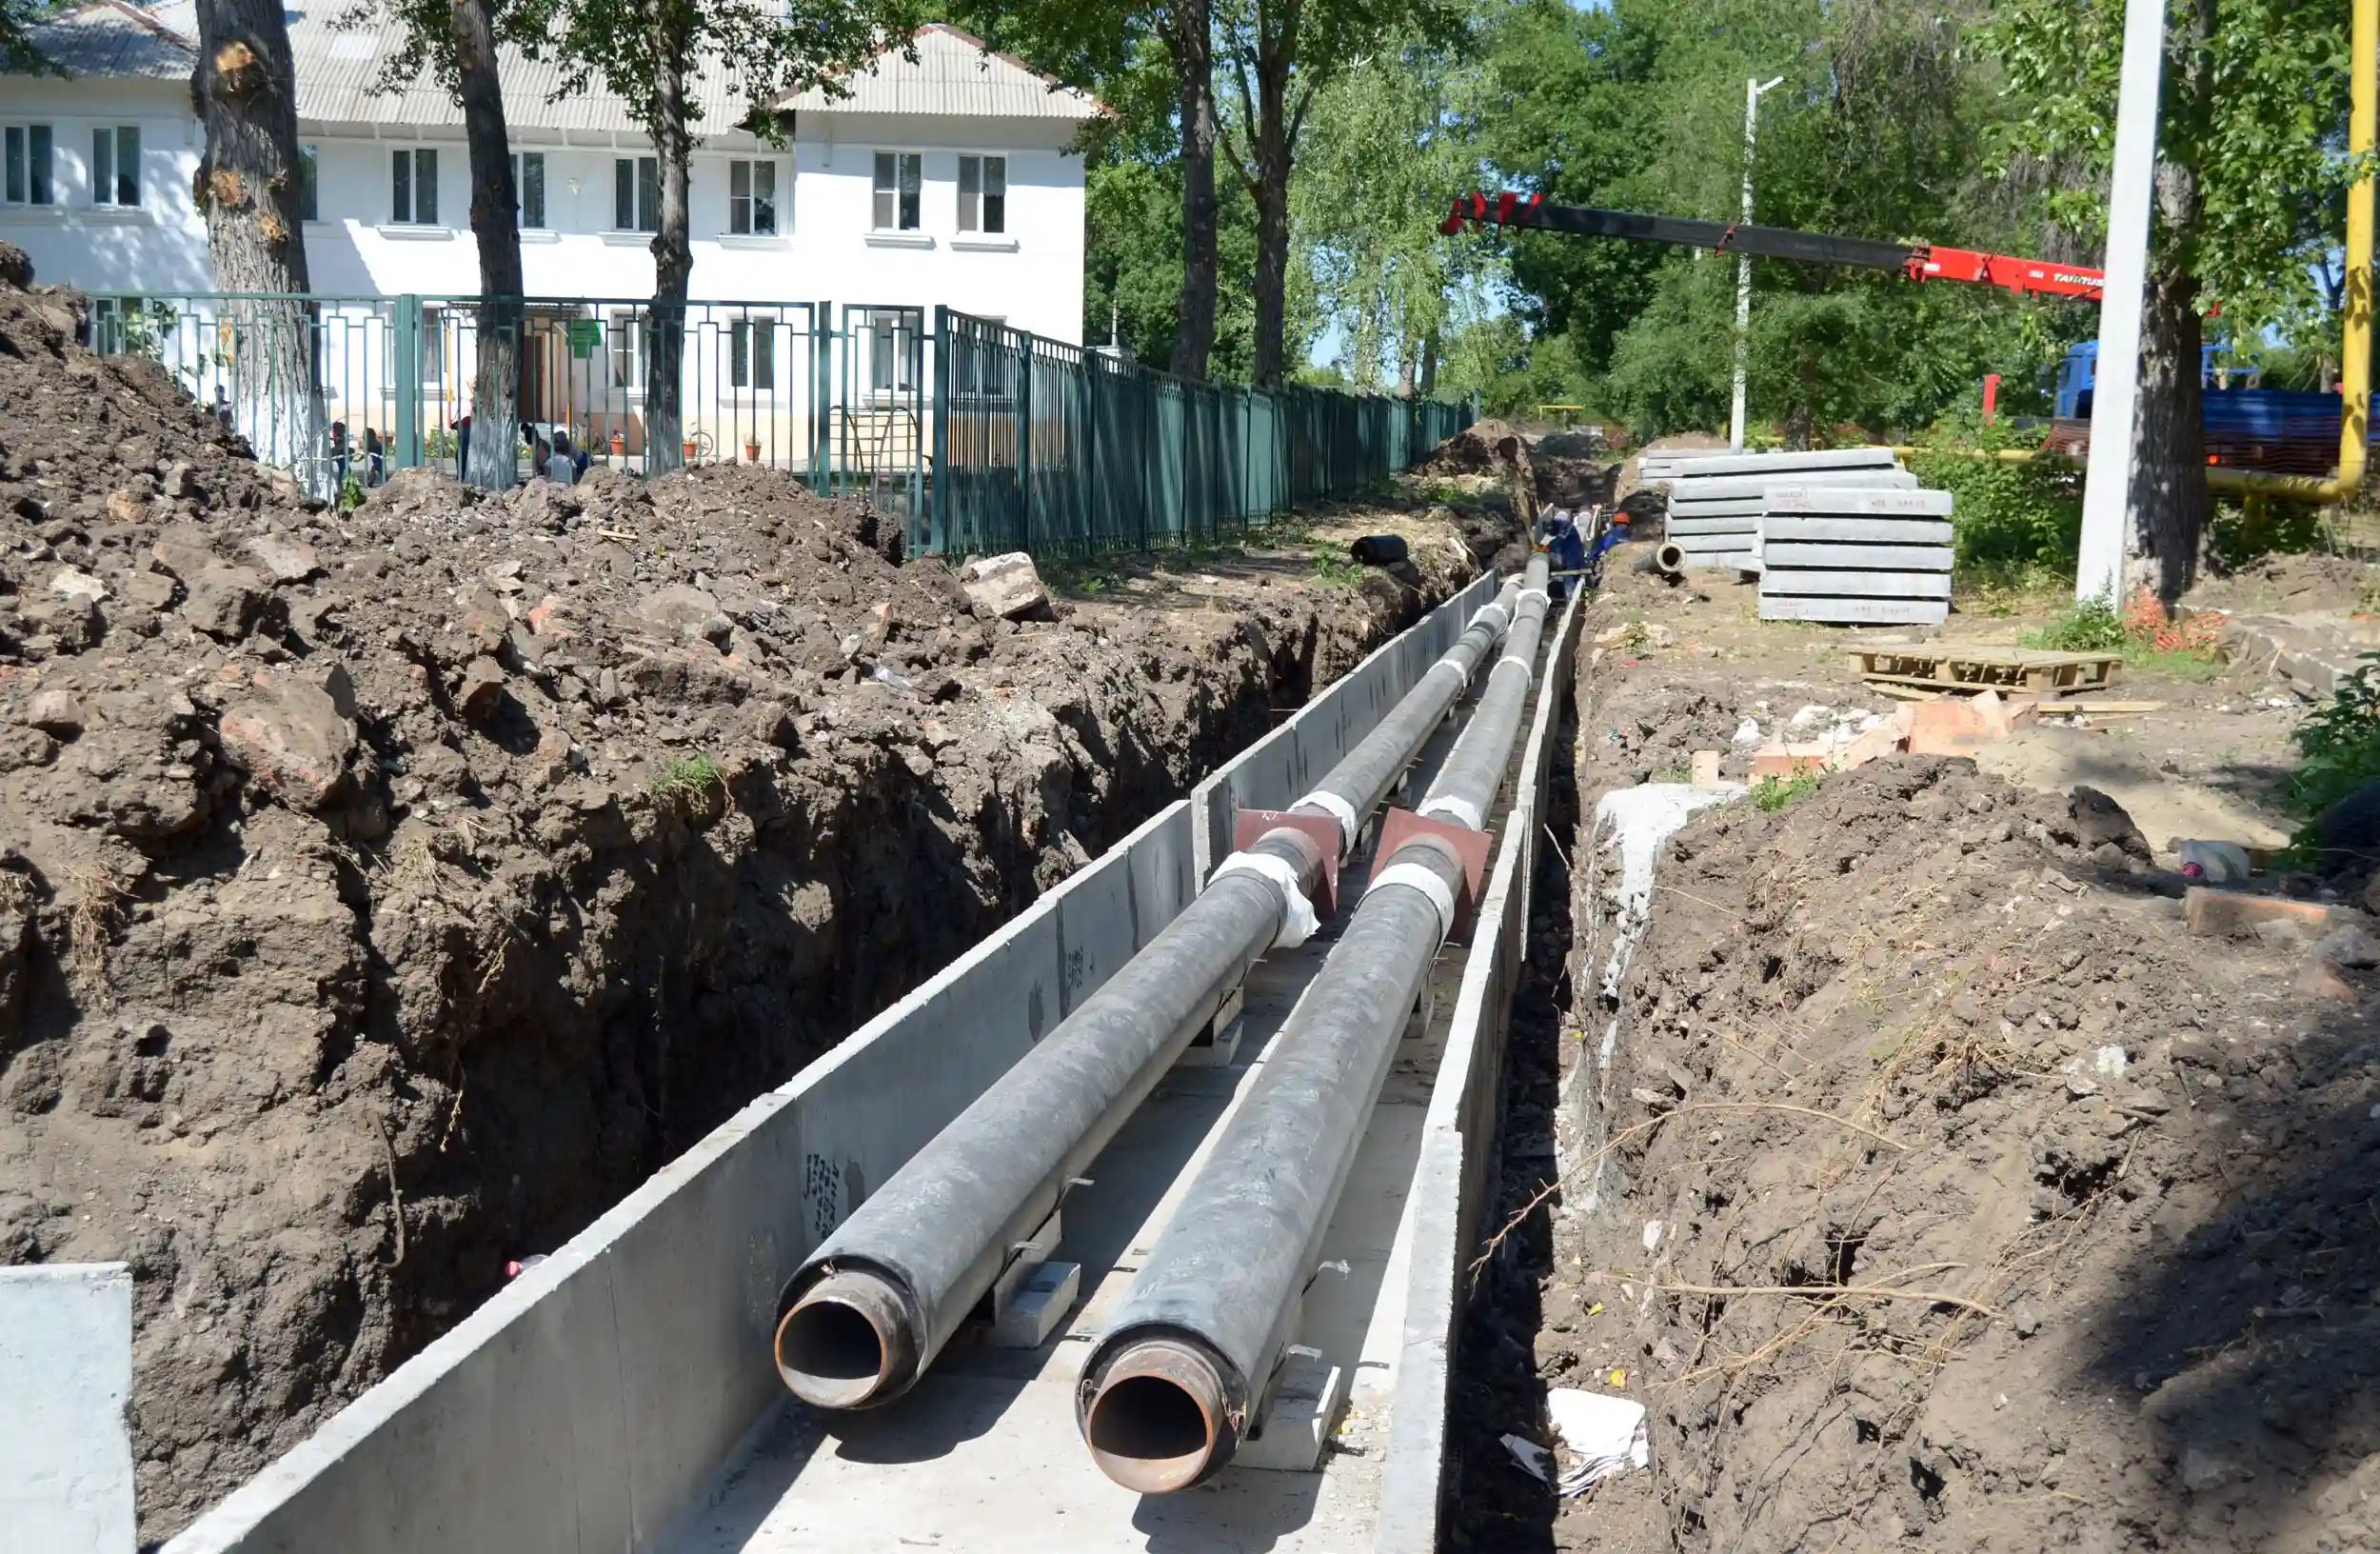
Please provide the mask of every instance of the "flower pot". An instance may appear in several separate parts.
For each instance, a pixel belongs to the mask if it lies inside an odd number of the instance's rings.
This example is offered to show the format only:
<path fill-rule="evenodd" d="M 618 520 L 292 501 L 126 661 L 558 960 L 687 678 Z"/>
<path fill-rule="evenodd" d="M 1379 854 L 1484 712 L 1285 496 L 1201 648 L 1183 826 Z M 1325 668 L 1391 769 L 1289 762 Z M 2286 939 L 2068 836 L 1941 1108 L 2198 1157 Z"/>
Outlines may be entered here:
<path fill-rule="evenodd" d="M 615 430 L 609 434 L 609 450 L 615 458 L 625 456 L 626 450 L 625 434 L 621 431 Z"/>
<path fill-rule="evenodd" d="M 760 445 L 754 441 L 748 441 L 744 444 L 744 448 L 747 462 L 756 465 L 761 462 L 761 451 Z"/>

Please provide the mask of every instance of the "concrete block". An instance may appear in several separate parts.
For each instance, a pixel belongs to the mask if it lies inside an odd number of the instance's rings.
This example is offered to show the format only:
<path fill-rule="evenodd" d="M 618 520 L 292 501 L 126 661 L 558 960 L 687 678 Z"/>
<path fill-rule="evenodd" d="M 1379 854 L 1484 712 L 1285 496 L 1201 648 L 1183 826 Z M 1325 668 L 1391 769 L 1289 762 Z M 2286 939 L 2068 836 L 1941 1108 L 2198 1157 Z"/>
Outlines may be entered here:
<path fill-rule="evenodd" d="M 1243 1031 L 1244 986 L 1228 993 L 1206 1026 L 1178 1059 L 1178 1066 L 1187 1067 L 1228 1067 L 1234 1060 Z"/>
<path fill-rule="evenodd" d="M 982 559 L 966 564 L 962 570 L 962 586 L 973 605 L 991 615 L 1014 619 L 1041 608 L 1048 604 L 1049 596 L 1029 554 L 1020 551 Z"/>
<path fill-rule="evenodd" d="M 1954 512 L 1953 494 L 1945 491 L 1830 488 L 1815 484 L 1807 487 L 1782 487 L 1772 488 L 1766 498 L 1768 513 L 1861 516 L 1881 515 L 1944 518 Z"/>
<path fill-rule="evenodd" d="M 1898 461 L 1889 447 L 1756 453 L 1721 452 L 1704 455 L 1652 455 L 1640 459 L 1640 480 L 1649 481 L 1696 476 L 1749 475 L 1796 471 L 1897 468 Z"/>
<path fill-rule="evenodd" d="M 1715 788 L 1719 785 L 1721 753 L 1716 750 L 1696 750 L 1691 756 L 1691 782 L 1694 787 L 1706 789 Z"/>
<path fill-rule="evenodd" d="M 1689 536 L 1750 534 L 1757 530 L 1760 516 L 1755 512 L 1744 515 L 1721 516 L 1696 515 L 1680 516 L 1674 513 L 1667 520 L 1664 532 L 1666 538 L 1681 540 Z"/>
<path fill-rule="evenodd" d="M 1764 554 L 1767 568 L 1763 592 L 1783 595 L 1878 598 L 1948 601 L 1952 589 L 1949 572 L 1906 572 L 1786 568 Z"/>
<path fill-rule="evenodd" d="M 126 1412 L 132 1376 L 132 1284 L 127 1264 L 90 1264 L 0 1267 L 0 1544 L 14 1554 L 129 1554 L 136 1546 L 133 1459 Z"/>
<path fill-rule="evenodd" d="M 2298 926 L 2308 938 L 2318 938 L 2331 928 L 2351 922 L 2356 915 L 2349 909 L 2318 903 L 2195 886 L 2187 888 L 2184 898 L 2184 919 L 2191 932 L 2213 935 L 2251 932 L 2261 923 L 2283 923 Z"/>
<path fill-rule="evenodd" d="M 1266 1400 L 1259 1429 L 1240 1444 L 1233 1457 L 1234 1465 L 1261 1470 L 1311 1473 L 1319 1464 L 1343 1400 L 1344 1379 L 1340 1367 L 1327 1364 L 1313 1350 L 1292 1347 L 1276 1372 L 1274 1386 Z"/>
<path fill-rule="evenodd" d="M 1068 1317 L 1080 1293 L 1081 1265 L 1068 1262 L 1044 1262 L 1032 1268 L 991 1328 L 986 1340 L 989 1346 L 1015 1349 L 1038 1349 Z"/>
<path fill-rule="evenodd" d="M 1682 519 L 1738 516 L 1755 519 L 1765 509 L 1766 496 L 1716 499 L 1709 499 L 1689 495 L 1683 488 L 1673 488 L 1668 506 L 1668 515 L 1673 522 Z"/>
<path fill-rule="evenodd" d="M 1848 625 L 1940 625 L 1948 619 L 1949 600 L 1936 600 L 1765 595 L 1759 601 L 1759 619 L 1775 621 L 1804 621 Z"/>
<path fill-rule="evenodd" d="M 1949 546 L 1954 536 L 1954 527 L 1949 521 L 1918 518 L 1818 516 L 1787 514 L 1771 511 L 1763 514 L 1763 531 L 1769 541 L 1836 542 L 1918 546 Z"/>
<path fill-rule="evenodd" d="M 1772 568 L 1792 568 L 1949 573 L 1954 566 L 1954 550 L 1949 546 L 1855 544 L 1780 540 L 1771 536 L 1763 546 L 1763 556 Z"/>
<path fill-rule="evenodd" d="M 1789 471 L 1765 475 L 1681 475 L 1669 480 L 1671 500 L 1725 500 L 1762 496 L 1773 488 L 1784 484 L 1809 485 L 1810 481 L 1803 472 Z M 1830 488 L 1918 488 L 1917 477 L 1898 468 L 1879 468 L 1829 470 L 1824 481 Z"/>

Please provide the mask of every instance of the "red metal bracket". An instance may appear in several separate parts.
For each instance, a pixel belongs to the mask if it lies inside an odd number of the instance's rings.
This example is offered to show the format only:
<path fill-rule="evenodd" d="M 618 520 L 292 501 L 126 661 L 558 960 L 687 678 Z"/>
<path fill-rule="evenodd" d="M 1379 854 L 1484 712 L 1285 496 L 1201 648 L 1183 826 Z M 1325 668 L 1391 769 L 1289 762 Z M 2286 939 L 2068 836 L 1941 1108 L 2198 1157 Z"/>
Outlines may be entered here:
<path fill-rule="evenodd" d="M 1463 872 L 1463 888 L 1456 904 L 1458 921 L 1450 935 L 1466 932 L 1480 897 L 1494 839 L 1491 832 L 1427 818 L 1400 807 L 1387 810 L 1373 855 L 1376 865 L 1392 857 L 1406 841 L 1427 836 L 1443 844 L 1456 855 Z"/>
<path fill-rule="evenodd" d="M 1340 850 L 1345 844 L 1339 822 L 1330 816 L 1298 812 L 1242 808 L 1234 811 L 1234 851 L 1245 851 L 1267 831 L 1282 827 L 1299 830 L 1315 842 L 1323 861 L 1319 888 L 1313 904 L 1319 919 L 1326 923 L 1335 915 Z"/>

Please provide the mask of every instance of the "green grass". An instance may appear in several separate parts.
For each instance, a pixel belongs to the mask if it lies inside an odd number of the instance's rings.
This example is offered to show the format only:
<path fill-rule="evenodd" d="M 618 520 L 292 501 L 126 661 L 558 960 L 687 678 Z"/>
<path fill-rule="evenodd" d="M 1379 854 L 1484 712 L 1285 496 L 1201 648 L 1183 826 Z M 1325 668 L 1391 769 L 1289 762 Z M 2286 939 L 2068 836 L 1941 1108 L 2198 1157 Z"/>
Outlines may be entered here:
<path fill-rule="evenodd" d="M 1804 772 L 1791 778 L 1765 777 L 1752 787 L 1751 796 L 1755 806 L 1764 812 L 1779 812 L 1817 790 L 1821 781 L 1820 775 L 1814 772 Z"/>
<path fill-rule="evenodd" d="M 2201 681 L 2215 679 L 2224 668 L 2222 658 L 2211 648 L 2159 648 L 2146 633 L 2133 628 L 2110 601 L 2103 598 L 2074 603 L 2040 627 L 2018 637 L 2018 647 L 2046 650 L 2118 654 L 2128 667 L 2176 679 Z"/>
<path fill-rule="evenodd" d="M 1317 580 L 1326 586 L 1348 588 L 1359 588 L 1363 581 L 1365 568 L 1341 550 L 1334 547 L 1317 547 L 1313 552 L 1314 569 Z"/>
<path fill-rule="evenodd" d="M 1691 781 L 1691 771 L 1689 767 L 1684 765 L 1675 765 L 1658 769 L 1653 774 L 1651 781 L 1656 783 L 1670 784 L 1683 784 Z"/>
<path fill-rule="evenodd" d="M 656 797 L 698 796 L 724 783 L 723 775 L 715 761 L 705 753 L 698 751 L 686 756 L 673 758 L 647 787 Z"/>

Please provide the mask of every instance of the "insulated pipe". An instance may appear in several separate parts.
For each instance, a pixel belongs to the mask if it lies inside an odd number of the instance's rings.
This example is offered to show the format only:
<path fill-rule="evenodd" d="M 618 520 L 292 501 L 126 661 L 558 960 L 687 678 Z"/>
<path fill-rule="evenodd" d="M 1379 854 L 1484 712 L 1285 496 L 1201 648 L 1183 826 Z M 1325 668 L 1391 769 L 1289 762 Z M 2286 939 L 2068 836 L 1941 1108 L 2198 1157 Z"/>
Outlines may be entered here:
<path fill-rule="evenodd" d="M 1309 903 L 1324 867 L 1319 847 L 1304 830 L 1277 827 L 1220 867 L 1205 888 L 1155 939 L 909 1161 L 814 1251 L 781 1292 L 774 1349 L 781 1379 L 799 1396 L 822 1408 L 860 1408 L 887 1403 L 910 1387 L 994 1285 L 1019 1244 L 1030 1237 L 1269 946 L 1300 941 L 1313 927 Z M 1374 764 L 1397 757 L 1382 791 L 1435 728 L 1438 712 L 1419 722 L 1405 716 L 1411 703 L 1438 707 L 1468 681 L 1434 671 L 1390 714 L 1413 743 L 1397 753 L 1375 734 L 1325 779 L 1319 792 L 1360 796 L 1372 787 Z M 1510 616 L 1513 590 L 1477 614 L 1458 646 L 1474 667 Z"/>
<path fill-rule="evenodd" d="M 1499 657 L 1469 721 L 1417 810 L 1421 816 L 1477 829 L 1482 828 L 1485 811 L 1497 793 L 1525 712 L 1547 605 L 1548 556 L 1533 553 L 1526 569 L 1516 616 Z"/>
<path fill-rule="evenodd" d="M 1653 555 L 1653 563 L 1656 570 L 1665 575 L 1674 576 L 1681 574 L 1685 568 L 1685 552 L 1676 543 L 1665 541 L 1657 547 Z"/>
<path fill-rule="evenodd" d="M 1253 1086 L 1140 1269 L 1080 1378 L 1077 1421 L 1095 1462 L 1115 1483 L 1146 1495 L 1180 1490 L 1209 1477 L 1229 1461 L 1261 1402 L 1319 1260 L 1322 1239 L 1411 1012 L 1452 924 L 1464 883 L 1461 865 L 1446 841 L 1424 833 L 1403 843 L 1376 872 L 1343 936 L 1275 1040 Z M 1514 693 L 1509 652 L 1432 794 L 1478 814 L 1499 789 L 1517 726 L 1486 699 Z M 1514 638 L 1543 617 L 1545 561 L 1534 557 Z"/>
<path fill-rule="evenodd" d="M 1524 585 L 1517 580 L 1508 582 L 1494 601 L 1477 612 L 1458 641 L 1361 742 L 1312 791 L 1293 805 L 1294 809 L 1331 815 L 1340 825 L 1342 859 L 1355 849 L 1365 819 L 1383 799 L 1474 678 L 1479 664 L 1510 625 Z M 1536 585 L 1541 591 L 1545 582 L 1540 572 Z"/>

